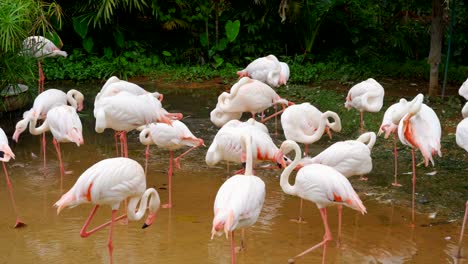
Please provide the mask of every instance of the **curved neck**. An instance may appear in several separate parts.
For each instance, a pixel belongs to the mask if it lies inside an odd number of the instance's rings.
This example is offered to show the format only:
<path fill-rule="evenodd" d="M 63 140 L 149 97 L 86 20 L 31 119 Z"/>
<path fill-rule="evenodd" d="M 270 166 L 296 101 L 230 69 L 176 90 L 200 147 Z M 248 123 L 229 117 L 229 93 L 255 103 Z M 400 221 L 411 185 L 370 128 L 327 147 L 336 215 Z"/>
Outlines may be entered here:
<path fill-rule="evenodd" d="M 140 132 L 139 137 L 140 142 L 144 145 L 149 145 L 154 144 L 154 142 L 151 136 L 151 129 L 149 128 L 145 128 Z"/>
<path fill-rule="evenodd" d="M 149 208 L 150 214 L 155 212 L 158 208 L 160 203 L 160 199 L 158 194 L 154 188 L 148 188 L 141 197 L 132 197 L 129 201 L 127 209 L 128 219 L 132 221 L 137 221 L 141 219 L 144 215 L 147 208 Z M 136 209 L 137 205 L 140 200 L 141 200 L 138 210 Z M 149 206 L 148 203 L 148 198 L 149 200 Z"/>
<path fill-rule="evenodd" d="M 341 126 L 341 121 L 338 115 L 334 112 L 330 111 L 326 111 L 326 112 L 322 114 L 322 118 L 326 118 L 326 122 L 328 127 L 330 127 L 333 131 L 338 132 L 340 132 L 342 127 Z M 332 118 L 334 122 L 329 122 L 328 118 Z"/>
<path fill-rule="evenodd" d="M 288 140 L 283 143 L 284 144 L 292 145 L 293 149 L 295 152 L 295 157 L 293 161 L 285 168 L 280 177 L 280 185 L 283 191 L 288 194 L 292 195 L 296 195 L 296 190 L 295 186 L 289 184 L 289 177 L 294 168 L 297 166 L 301 159 L 301 150 L 297 143 L 293 141 Z"/>
<path fill-rule="evenodd" d="M 468 118 L 468 101 L 464 106 L 462 110 L 462 114 L 463 118 Z"/>
<path fill-rule="evenodd" d="M 357 141 L 364 143 L 370 149 L 368 150 L 372 150 L 373 147 L 376 141 L 376 136 L 374 132 L 367 132 L 358 137 Z"/>
<path fill-rule="evenodd" d="M 244 134 L 242 135 L 241 136 L 241 141 L 243 149 L 246 151 L 246 160 L 245 175 L 253 175 L 253 166 L 252 147 L 252 140 L 250 135 Z"/>
<path fill-rule="evenodd" d="M 42 125 L 38 127 L 36 127 L 37 122 L 37 118 L 32 118 L 30 119 L 29 128 L 29 132 L 33 135 L 39 135 L 50 130 L 48 124 L 47 119 L 45 119 Z"/>
<path fill-rule="evenodd" d="M 315 132 L 311 135 L 304 135 L 304 139 L 305 139 L 303 143 L 311 144 L 317 141 L 321 138 L 325 131 L 328 121 L 328 117 L 330 113 L 329 111 L 328 111 L 321 115 L 319 125 Z"/>
<path fill-rule="evenodd" d="M 76 90 L 73 90 L 73 89 L 67 92 L 67 100 L 73 108 L 77 109 L 78 107 L 77 101 L 74 97 L 75 93 L 76 95 Z"/>

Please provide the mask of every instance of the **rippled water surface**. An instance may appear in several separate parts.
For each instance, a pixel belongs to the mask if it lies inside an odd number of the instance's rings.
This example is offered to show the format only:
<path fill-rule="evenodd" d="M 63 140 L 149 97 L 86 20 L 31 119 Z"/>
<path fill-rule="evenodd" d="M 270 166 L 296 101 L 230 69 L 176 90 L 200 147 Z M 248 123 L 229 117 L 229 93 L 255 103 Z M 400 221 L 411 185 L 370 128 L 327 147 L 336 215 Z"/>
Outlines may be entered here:
<path fill-rule="evenodd" d="M 57 157 L 48 134 L 47 165 L 44 170 L 40 149 L 39 138 L 26 132 L 21 135 L 19 143 L 9 142 L 17 158 L 7 164 L 21 217 L 27 224 L 26 228 L 14 229 L 15 214 L 10 204 L 7 187 L 4 180 L 0 180 L 0 263 L 107 263 L 109 259 L 107 248 L 107 228 L 87 238 L 81 238 L 79 232 L 93 205 L 84 205 L 64 210 L 58 215 L 52 205 L 59 199 L 62 193 L 70 188 L 83 171 L 98 161 L 116 156 L 112 131 L 108 130 L 101 134 L 95 132 L 92 111 L 95 91 L 99 89 L 98 84 L 75 87 L 86 92 L 85 110 L 81 116 L 84 129 L 85 144 L 79 147 L 71 144 L 61 144 L 66 173 L 61 191 Z M 367 208 L 368 214 L 361 215 L 348 208 L 344 209 L 342 245 L 338 248 L 334 240 L 328 244 L 326 263 L 453 263 L 464 204 L 458 202 L 455 216 L 444 212 L 444 207 L 433 201 L 437 199 L 436 193 L 430 197 L 433 207 L 424 207 L 425 202 L 420 200 L 416 227 L 410 227 L 411 214 L 410 199 L 410 175 L 402 174 L 411 170 L 409 160 L 401 162 L 403 187 L 399 189 L 390 186 L 393 175 L 393 157 L 390 150 L 379 148 L 380 137 L 376 146 L 380 154 L 375 155 L 373 172 L 368 175 L 369 182 L 358 181 L 358 177 L 350 179 Z M 225 163 L 211 169 L 205 165 L 204 158 L 207 148 L 199 148 L 182 160 L 182 168 L 175 171 L 173 181 L 173 209 L 159 209 L 155 223 L 150 228 L 141 229 L 142 221 L 116 225 L 114 237 L 114 263 L 230 263 L 230 241 L 223 236 L 210 239 L 214 199 L 219 187 L 239 167 L 231 164 L 228 171 Z M 289 220 L 298 216 L 299 199 L 283 193 L 279 185 L 280 171 L 257 169 L 256 173 L 265 181 L 267 191 L 265 203 L 258 222 L 246 231 L 246 250 L 237 254 L 238 263 L 287 263 L 288 259 L 322 240 L 324 231 L 319 212 L 314 204 L 305 201 L 304 212 L 306 224 L 298 224 Z M 182 112 L 187 118 L 183 120 L 196 136 L 203 138 L 208 147 L 217 130 L 209 120 L 209 112 L 215 104 L 219 89 L 179 90 L 167 89 L 159 90 L 165 94 L 163 105 L 169 112 Z M 167 180 L 168 152 L 152 146 L 146 185 L 156 187 L 164 204 L 167 200 Z M 129 157 L 144 164 L 144 146 L 139 143 L 137 132 L 129 133 Z M 21 112 L 2 116 L 1 125 L 9 136 L 13 135 L 14 124 L 21 118 Z M 321 263 L 322 250 L 318 249 L 301 258 L 297 263 Z M 111 208 L 104 206 L 99 209 L 94 221 L 96 225 L 110 219 Z M 337 209 L 330 206 L 328 213 L 331 228 L 335 238 L 337 227 Z M 318 152 L 337 140 L 344 139 L 339 137 L 331 139 L 322 139 L 311 152 Z M 436 177 L 457 177 L 467 172 L 462 170 L 456 172 L 439 169 Z M 432 168 L 418 168 L 423 186 L 431 177 L 424 174 L 436 169 Z M 429 212 L 441 212 L 434 218 L 428 218 Z M 279 143 L 284 139 L 280 136 L 274 140 Z M 66 91 L 71 87 L 58 87 Z M 151 84 L 144 87 L 151 91 Z M 238 230 L 235 238 L 241 238 Z M 459 263 L 468 263 L 464 258 Z"/>

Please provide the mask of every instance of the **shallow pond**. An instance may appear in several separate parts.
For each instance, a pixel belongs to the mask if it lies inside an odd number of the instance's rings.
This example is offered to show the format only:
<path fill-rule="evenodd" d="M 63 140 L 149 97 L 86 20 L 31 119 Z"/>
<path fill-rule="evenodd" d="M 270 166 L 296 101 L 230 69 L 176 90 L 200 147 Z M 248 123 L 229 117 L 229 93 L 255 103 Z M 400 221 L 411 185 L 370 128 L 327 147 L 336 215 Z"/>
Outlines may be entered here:
<path fill-rule="evenodd" d="M 357 177 L 350 179 L 367 208 L 368 214 L 361 215 L 348 208 L 344 209 L 342 244 L 338 247 L 334 241 L 330 242 L 327 251 L 326 263 L 455 263 L 454 258 L 467 189 L 459 177 L 467 175 L 466 166 L 458 164 L 461 159 L 466 164 L 466 155 L 454 159 L 457 166 L 437 166 L 441 158 L 436 158 L 436 167 L 418 167 L 418 212 L 415 227 L 410 227 L 411 215 L 411 175 L 404 174 L 411 171 L 409 150 L 400 145 L 400 176 L 404 187 L 396 188 L 390 185 L 393 179 L 393 158 L 390 140 L 379 138 L 373 152 L 374 166 L 367 182 L 359 181 Z M 47 164 L 44 170 L 39 138 L 26 132 L 21 135 L 19 143 L 9 142 L 17 158 L 7 164 L 21 217 L 27 224 L 26 228 L 13 229 L 15 215 L 11 206 L 5 181 L 0 181 L 1 218 L 0 223 L 0 263 L 107 263 L 109 259 L 107 248 L 108 230 L 103 230 L 87 238 L 81 238 L 79 232 L 93 205 L 84 205 L 64 210 L 59 216 L 52 205 L 72 186 L 83 171 L 98 161 L 115 156 L 113 131 L 107 130 L 100 135 L 95 132 L 92 111 L 95 92 L 100 89 L 100 85 L 83 85 L 77 87 L 63 86 L 58 89 L 77 88 L 85 92 L 86 100 L 85 111 L 81 114 L 85 144 L 79 147 L 73 144 L 61 144 L 66 173 L 61 191 L 58 161 L 51 140 L 51 135 L 47 135 Z M 203 161 L 207 148 L 201 148 L 184 157 L 181 170 L 175 170 L 173 181 L 173 209 L 159 209 L 155 223 L 150 228 L 141 229 L 142 221 L 116 225 L 114 236 L 114 263 L 230 263 L 230 241 L 222 236 L 210 240 L 214 198 L 221 184 L 240 167 L 231 164 L 229 172 L 224 163 L 210 169 Z M 238 263 L 285 263 L 292 257 L 323 239 L 324 230 L 319 212 L 313 203 L 304 202 L 305 224 L 298 224 L 289 220 L 298 216 L 299 199 L 283 193 L 279 185 L 280 170 L 260 170 L 256 173 L 265 181 L 267 192 L 264 207 L 257 223 L 246 231 L 246 249 L 237 254 Z M 156 88 L 165 95 L 163 105 L 169 112 L 182 112 L 186 117 L 184 121 L 196 136 L 203 138 L 208 147 L 218 129 L 209 121 L 209 114 L 221 89 L 174 89 L 154 87 L 150 84 L 142 84 L 148 91 Z M 167 176 L 168 152 L 152 146 L 146 185 L 156 187 L 164 204 L 167 200 Z M 144 164 L 145 148 L 138 140 L 138 133 L 129 133 L 129 157 Z M 22 117 L 20 112 L 3 115 L 0 125 L 10 137 L 13 132 L 14 124 Z M 297 261 L 297 263 L 321 263 L 322 249 L 317 249 Z M 331 140 L 322 138 L 310 152 L 317 153 L 335 141 L 346 139 L 338 135 Z M 109 220 L 111 209 L 102 206 L 94 220 L 95 225 Z M 334 237 L 337 229 L 337 209 L 330 207 L 328 216 Z M 459 190 L 453 192 L 446 186 L 458 186 Z M 278 136 L 275 140 L 280 144 L 284 137 Z M 436 170 L 437 174 L 432 176 L 425 174 Z M 458 263 L 468 263 L 464 258 Z M 275 127 L 269 124 L 270 132 Z M 463 254 L 468 255 L 468 248 Z"/>

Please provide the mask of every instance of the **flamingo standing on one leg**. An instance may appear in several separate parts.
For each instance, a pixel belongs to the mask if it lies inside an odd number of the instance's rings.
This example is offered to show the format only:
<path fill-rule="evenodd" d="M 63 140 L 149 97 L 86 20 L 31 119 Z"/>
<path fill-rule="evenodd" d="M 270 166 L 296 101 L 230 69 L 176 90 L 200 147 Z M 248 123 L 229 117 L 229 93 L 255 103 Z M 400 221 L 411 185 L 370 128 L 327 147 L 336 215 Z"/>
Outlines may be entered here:
<path fill-rule="evenodd" d="M 14 154 L 9 146 L 7 137 L 2 128 L 0 128 L 0 160 L 2 163 L 5 176 L 7 184 L 9 190 L 13 208 L 16 214 L 16 222 L 14 226 L 16 228 L 22 227 L 25 226 L 24 222 L 20 219 L 18 210 L 14 199 L 12 186 L 8 173 L 5 163 L 6 162 L 8 162 L 11 158 L 15 158 Z"/>
<path fill-rule="evenodd" d="M 462 148 L 468 152 L 468 101 L 464 106 L 462 110 L 462 115 L 464 119 L 457 125 L 456 132 L 456 143 Z M 466 203 L 465 213 L 464 217 L 458 245 L 457 256 L 457 258 L 461 258 L 461 250 L 462 240 L 464 233 L 466 223 L 468 216 L 468 200 Z M 468 93 L 468 88 L 467 91 Z"/>
<path fill-rule="evenodd" d="M 301 160 L 301 150 L 297 143 L 290 140 L 285 140 L 281 145 L 279 154 L 283 155 L 293 150 L 295 151 L 295 159 L 285 168 L 280 177 L 280 185 L 283 191 L 288 194 L 297 196 L 315 203 L 319 209 L 325 229 L 325 233 L 323 241 L 315 245 L 294 257 L 290 262 L 294 262 L 294 259 L 298 258 L 323 245 L 323 252 L 322 263 L 325 263 L 327 242 L 332 240 L 332 235 L 328 224 L 326 207 L 330 206 L 334 204 L 347 206 L 362 213 L 366 213 L 366 209 L 359 197 L 346 177 L 336 170 L 328 166 L 320 164 L 312 164 L 302 167 L 297 173 L 294 185 L 289 185 L 289 177 L 291 173 Z"/>
<path fill-rule="evenodd" d="M 168 174 L 169 194 L 169 202 L 161 207 L 165 208 L 172 208 L 172 186 L 173 164 L 174 160 L 176 167 L 180 169 L 180 159 L 195 149 L 205 144 L 204 143 L 203 139 L 195 137 L 185 124 L 179 120 L 174 120 L 171 125 L 163 123 L 152 123 L 150 124 L 140 132 L 139 139 L 142 144 L 147 145 L 146 154 L 146 165 L 149 155 L 149 148 L 150 144 L 156 144 L 158 147 L 170 150 L 170 154 Z M 173 151 L 181 148 L 185 146 L 192 147 L 174 159 L 173 156 Z"/>
<path fill-rule="evenodd" d="M 355 85 L 350 89 L 346 98 L 345 107 L 349 109 L 354 108 L 360 111 L 360 128 L 362 134 L 364 131 L 364 122 L 363 115 L 364 111 L 371 112 L 379 112 L 383 105 L 384 89 L 376 80 L 370 78 L 365 81 L 359 83 Z"/>
<path fill-rule="evenodd" d="M 434 161 L 432 157 L 436 152 L 440 157 L 442 156 L 440 148 L 441 130 L 440 122 L 435 112 L 429 107 L 423 103 L 424 96 L 422 94 L 418 94 L 408 107 L 408 113 L 401 118 L 398 128 L 398 135 L 401 142 L 405 145 L 412 147 L 412 167 L 413 175 L 412 182 L 413 186 L 412 195 L 412 224 L 414 227 L 415 221 L 415 197 L 416 175 L 415 152 L 415 148 L 419 149 L 424 158 L 425 166 L 428 166 L 429 160 L 434 166 Z M 399 116 L 398 112 L 393 114 Z"/>
<path fill-rule="evenodd" d="M 236 264 L 235 252 L 234 231 L 237 229 L 246 227 L 255 224 L 262 209 L 265 198 L 265 183 L 258 177 L 253 174 L 253 169 L 252 146 L 251 137 L 245 133 L 241 137 L 242 147 L 247 157 L 245 175 L 236 174 L 223 183 L 217 193 L 214 204 L 214 214 L 211 239 L 216 234 L 221 235 L 223 230 L 227 237 L 231 234 L 231 263 Z"/>
<path fill-rule="evenodd" d="M 23 41 L 23 53 L 27 55 L 33 56 L 38 59 L 39 78 L 38 83 L 38 95 L 44 91 L 44 83 L 45 77 L 42 68 L 41 59 L 48 57 L 60 56 L 67 57 L 67 52 L 60 50 L 53 42 L 46 38 L 41 36 L 30 36 Z"/>
<path fill-rule="evenodd" d="M 95 204 L 94 208 L 80 231 L 80 235 L 85 238 L 106 226 L 110 226 L 108 244 L 110 263 L 113 263 L 113 230 L 115 222 L 125 218 L 132 221 L 139 221 L 144 215 L 148 207 L 149 214 L 142 228 L 146 228 L 154 222 L 156 214 L 160 204 L 160 199 L 157 191 L 153 188 L 146 189 L 146 178 L 142 166 L 137 162 L 131 159 L 125 158 L 109 158 L 101 161 L 88 168 L 78 179 L 72 188 L 66 193 L 53 205 L 57 207 L 57 215 L 65 207 L 74 207 L 81 204 L 87 203 L 91 203 Z M 111 221 L 101 225 L 89 231 L 86 230 L 100 205 L 109 205 L 112 209 L 112 214 Z M 116 214 L 122 201 L 129 199 L 127 210 L 127 214 L 117 217 Z"/>
<path fill-rule="evenodd" d="M 82 125 L 78 115 L 73 107 L 66 105 L 61 105 L 48 110 L 46 118 L 41 126 L 36 127 L 36 119 L 32 119 L 30 123 L 30 133 L 34 135 L 42 134 L 50 130 L 54 138 L 53 142 L 56 149 L 60 165 L 61 183 L 61 187 L 62 189 L 63 177 L 65 172 L 60 148 L 60 142 L 72 142 L 79 146 L 84 143 L 82 132 Z"/>

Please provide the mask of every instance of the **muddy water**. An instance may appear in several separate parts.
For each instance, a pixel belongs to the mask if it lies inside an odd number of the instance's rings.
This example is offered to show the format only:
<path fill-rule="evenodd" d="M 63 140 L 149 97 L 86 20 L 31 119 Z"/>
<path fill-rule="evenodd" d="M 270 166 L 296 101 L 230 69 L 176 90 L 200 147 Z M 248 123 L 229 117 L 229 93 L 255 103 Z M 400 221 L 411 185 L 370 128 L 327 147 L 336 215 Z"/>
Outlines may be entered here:
<path fill-rule="evenodd" d="M 79 232 L 92 207 L 88 204 L 65 210 L 58 216 L 52 206 L 62 193 L 70 188 L 82 172 L 97 161 L 116 156 L 112 131 L 107 130 L 102 134 L 95 133 L 92 112 L 92 102 L 97 85 L 74 87 L 84 91 L 87 98 L 84 112 L 81 116 L 84 128 L 85 145 L 78 147 L 69 143 L 61 145 L 66 173 L 61 191 L 57 157 L 51 143 L 47 149 L 47 164 L 44 170 L 40 151 L 39 138 L 25 132 L 21 135 L 19 144 L 10 143 L 17 159 L 7 163 L 21 217 L 27 223 L 27 227 L 13 230 L 15 215 L 10 204 L 5 180 L 0 181 L 1 218 L 0 225 L 0 263 L 108 263 L 107 230 L 103 230 L 87 238 L 80 238 Z M 408 160 L 403 158 L 401 165 L 403 187 L 398 189 L 389 186 L 393 176 L 392 154 L 385 146 L 377 143 L 374 157 L 374 169 L 367 182 L 359 181 L 358 177 L 350 179 L 367 208 L 368 215 L 361 215 L 348 208 L 344 209 L 342 244 L 338 247 L 334 241 L 330 242 L 327 251 L 326 263 L 453 263 L 463 207 L 463 197 L 457 197 L 456 212 L 447 209 L 448 202 L 431 192 L 425 200 L 419 196 L 418 204 L 417 225 L 413 228 L 409 226 L 411 219 L 410 202 L 410 176 L 403 173 L 410 171 Z M 213 202 L 219 187 L 238 167 L 232 165 L 228 172 L 225 163 L 211 169 L 203 162 L 207 148 L 201 148 L 184 157 L 181 170 L 176 170 L 173 179 L 173 209 L 160 209 L 154 225 L 147 229 L 141 230 L 142 221 L 116 226 L 114 238 L 114 263 L 230 263 L 230 242 L 224 237 L 216 237 L 210 241 Z M 319 212 L 313 203 L 305 202 L 304 211 L 305 224 L 298 224 L 289 220 L 298 216 L 299 199 L 283 193 L 279 185 L 279 171 L 260 170 L 256 173 L 266 182 L 267 194 L 263 210 L 257 223 L 246 231 L 246 250 L 237 254 L 238 263 L 287 263 L 288 259 L 320 241 L 323 237 L 324 231 Z M 204 139 L 208 147 L 217 130 L 208 120 L 209 112 L 216 102 L 217 89 L 193 90 L 163 90 L 165 108 L 172 112 L 182 112 L 187 117 L 184 121 L 194 134 Z M 152 146 L 147 181 L 149 186 L 156 187 L 163 203 L 167 201 L 167 176 L 168 152 Z M 129 133 L 129 157 L 144 164 L 144 147 L 138 142 L 138 133 Z M 423 174 L 435 169 L 418 168 L 422 183 L 430 181 L 430 177 L 457 178 L 461 172 L 439 169 L 436 177 Z M 1 125 L 10 137 L 15 123 L 22 113 L 12 113 L 10 117 L 3 115 Z M 321 263 L 322 249 L 317 249 L 296 262 L 299 263 Z M 110 219 L 110 208 L 102 207 L 94 220 L 97 225 Z M 335 238 L 337 227 L 337 209 L 332 207 L 328 211 L 330 225 Z M 311 152 L 318 152 L 335 141 L 343 138 L 339 136 L 331 140 L 321 140 Z M 429 213 L 435 213 L 435 218 L 428 218 Z M 58 87 L 67 91 L 72 87 Z M 410 154 L 403 150 L 402 157 Z M 279 136 L 276 140 L 280 143 L 283 138 Z M 420 193 L 424 193 L 425 188 L 421 186 Z M 458 263 L 468 263 L 464 258 Z M 236 238 L 240 238 L 240 232 L 236 232 Z"/>

